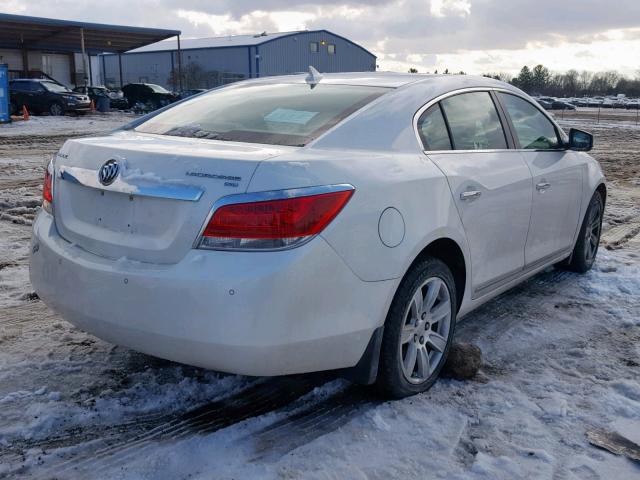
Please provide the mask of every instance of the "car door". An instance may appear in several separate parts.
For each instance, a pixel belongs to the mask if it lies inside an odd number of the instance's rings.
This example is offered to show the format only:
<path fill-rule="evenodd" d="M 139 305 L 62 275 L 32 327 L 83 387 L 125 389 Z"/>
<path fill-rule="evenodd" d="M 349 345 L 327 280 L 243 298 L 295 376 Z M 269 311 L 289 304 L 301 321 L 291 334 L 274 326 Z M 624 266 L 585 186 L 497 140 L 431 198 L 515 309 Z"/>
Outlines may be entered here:
<path fill-rule="evenodd" d="M 474 91 L 454 95 L 443 99 L 422 113 L 418 121 L 418 128 L 426 154 L 446 176 L 465 230 L 470 251 L 473 297 L 476 298 L 498 287 L 520 273 L 524 266 L 524 251 L 531 210 L 532 185 L 530 172 L 521 154 L 513 149 L 509 149 L 511 141 L 507 135 L 492 95 L 487 91 Z"/>
<path fill-rule="evenodd" d="M 48 91 L 41 83 L 37 82 L 31 82 L 32 96 L 34 109 L 43 112 L 48 112 L 51 104 L 55 98 L 55 95 Z"/>
<path fill-rule="evenodd" d="M 514 94 L 499 92 L 497 96 L 511 124 L 515 142 L 532 175 L 533 190 L 532 211 L 529 232 L 525 248 L 525 266 L 532 266 L 538 263 L 543 263 L 570 251 L 579 225 L 584 170 L 586 165 L 578 153 L 564 149 L 561 134 L 552 121 L 536 106 L 524 98 Z"/>
<path fill-rule="evenodd" d="M 20 82 L 14 81 L 9 82 L 9 89 L 10 101 L 15 107 L 16 111 L 12 111 L 11 114 L 15 113 L 21 109 L 23 103 L 22 98 L 22 92 L 20 88 Z"/>
<path fill-rule="evenodd" d="M 28 87 L 31 82 L 21 81 L 14 81 L 11 85 L 11 89 L 13 94 L 12 99 L 14 102 L 18 111 L 21 111 L 23 105 L 27 107 L 28 111 L 32 109 L 32 99 L 31 97 L 32 93 L 28 91 Z"/>

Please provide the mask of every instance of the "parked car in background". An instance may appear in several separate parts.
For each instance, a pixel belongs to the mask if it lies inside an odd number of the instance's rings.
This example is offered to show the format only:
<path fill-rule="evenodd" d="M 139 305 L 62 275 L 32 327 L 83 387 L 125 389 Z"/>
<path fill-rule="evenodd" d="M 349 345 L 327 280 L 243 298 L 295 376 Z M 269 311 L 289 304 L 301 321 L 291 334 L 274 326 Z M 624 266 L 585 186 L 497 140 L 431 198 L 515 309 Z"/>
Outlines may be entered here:
<path fill-rule="evenodd" d="M 46 168 L 42 209 L 34 221 L 29 278 L 40 298 L 73 324 L 110 342 L 183 363 L 244 375 L 269 376 L 335 369 L 361 383 L 375 383 L 381 391 L 395 399 L 427 390 L 438 377 L 452 343 L 457 319 L 551 265 L 583 273 L 592 268 L 598 249 L 606 192 L 601 166 L 589 154 L 594 137 L 574 128 L 567 133 L 526 94 L 507 83 L 465 75 L 426 76 L 370 72 L 326 74 L 320 79 L 312 73 L 240 82 L 194 97 L 104 136 L 69 139 Z"/>
<path fill-rule="evenodd" d="M 636 110 L 640 109 L 640 100 L 629 100 L 626 104 L 626 109 L 632 109 Z"/>
<path fill-rule="evenodd" d="M 554 100 L 551 104 L 551 109 L 554 110 L 576 110 L 576 106 L 568 102 L 561 100 Z"/>
<path fill-rule="evenodd" d="M 628 102 L 629 101 L 625 98 L 619 98 L 613 100 L 613 108 L 616 109 L 625 109 Z"/>
<path fill-rule="evenodd" d="M 89 96 L 73 92 L 67 87 L 50 80 L 34 79 L 16 79 L 9 82 L 10 104 L 10 110 L 12 114 L 17 114 L 25 105 L 29 112 L 38 113 L 48 113 L 52 115 L 62 115 L 67 112 L 73 112 L 80 113 L 90 111 L 91 105 Z"/>
<path fill-rule="evenodd" d="M 543 108 L 546 110 L 551 110 L 552 108 L 552 103 L 548 101 L 540 99 L 536 99 L 537 103 Z"/>
<path fill-rule="evenodd" d="M 178 95 L 178 99 L 184 99 L 207 91 L 207 89 L 187 89 L 189 90 L 184 90 Z"/>
<path fill-rule="evenodd" d="M 132 83 L 122 87 L 122 91 L 129 104 L 129 107 L 150 110 L 154 110 L 172 103 L 178 99 L 177 95 L 156 84 L 142 83 Z"/>
<path fill-rule="evenodd" d="M 72 91 L 86 95 L 97 105 L 98 98 L 103 97 L 109 98 L 109 104 L 111 108 L 118 109 L 128 109 L 129 104 L 122 91 L 111 90 L 103 86 L 81 86 L 76 88 Z"/>

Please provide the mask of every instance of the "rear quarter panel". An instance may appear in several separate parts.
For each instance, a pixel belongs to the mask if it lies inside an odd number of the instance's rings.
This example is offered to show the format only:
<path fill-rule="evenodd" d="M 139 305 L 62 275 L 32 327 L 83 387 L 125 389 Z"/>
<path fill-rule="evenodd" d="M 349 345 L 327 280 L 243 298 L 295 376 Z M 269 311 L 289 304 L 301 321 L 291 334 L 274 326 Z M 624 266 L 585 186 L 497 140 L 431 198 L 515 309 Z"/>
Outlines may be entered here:
<path fill-rule="evenodd" d="M 356 190 L 351 200 L 331 224 L 321 234 L 357 276 L 364 281 L 379 281 L 402 277 L 418 254 L 430 243 L 439 238 L 446 237 L 456 241 L 466 255 L 466 238 L 445 177 L 435 165 L 418 150 L 412 153 L 400 153 L 347 150 L 324 150 L 311 148 L 300 150 L 293 159 L 282 158 L 261 162 L 249 186 L 249 192 L 329 184 L 350 183 Z M 379 236 L 379 223 L 382 212 L 392 206 L 401 213 L 404 223 L 404 235 L 400 244 L 392 248 L 385 245 Z"/>

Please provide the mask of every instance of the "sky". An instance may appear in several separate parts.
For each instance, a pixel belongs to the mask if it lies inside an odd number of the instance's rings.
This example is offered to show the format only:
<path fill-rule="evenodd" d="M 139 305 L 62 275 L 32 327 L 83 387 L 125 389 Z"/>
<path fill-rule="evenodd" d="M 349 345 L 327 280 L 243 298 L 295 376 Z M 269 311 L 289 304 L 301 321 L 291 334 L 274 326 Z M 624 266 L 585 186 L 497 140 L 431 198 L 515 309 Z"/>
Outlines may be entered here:
<path fill-rule="evenodd" d="M 118 24 L 177 29 L 182 30 L 184 38 L 193 38 L 306 29 L 326 29 L 349 38 L 376 54 L 380 70 L 405 71 L 412 67 L 423 73 L 446 69 L 474 74 L 506 72 L 513 75 L 524 65 L 534 66 L 540 63 L 557 72 L 571 69 L 597 71 L 614 70 L 631 77 L 640 76 L 640 0 L 347 0 L 179 0 L 115 0 L 101 1 L 65 0 L 0 0 L 0 12 Z"/>

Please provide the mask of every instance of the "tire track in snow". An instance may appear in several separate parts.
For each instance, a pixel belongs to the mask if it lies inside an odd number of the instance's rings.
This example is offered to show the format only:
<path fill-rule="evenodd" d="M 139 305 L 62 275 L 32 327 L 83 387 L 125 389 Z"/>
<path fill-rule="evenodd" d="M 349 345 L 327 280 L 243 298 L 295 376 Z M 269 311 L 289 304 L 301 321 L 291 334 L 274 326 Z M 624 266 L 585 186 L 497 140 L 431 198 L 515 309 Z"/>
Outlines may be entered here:
<path fill-rule="evenodd" d="M 42 322 L 54 319 L 59 319 L 55 313 L 47 307 L 44 303 L 37 301 L 13 307 L 7 307 L 0 309 L 0 329 L 7 327 L 11 327 L 31 322 Z"/>
<path fill-rule="evenodd" d="M 250 441 L 255 443 L 256 454 L 249 460 L 253 462 L 276 461 L 281 457 L 296 449 L 320 437 L 336 430 L 357 414 L 367 410 L 382 400 L 376 401 L 375 397 L 368 393 L 367 389 L 353 385 L 320 401 L 312 403 L 259 431 L 251 434 L 251 438 L 245 437 L 239 441 Z"/>
<path fill-rule="evenodd" d="M 173 418 L 163 417 L 162 421 L 149 428 L 141 434 L 127 435 L 126 430 L 119 440 L 112 444 L 102 440 L 96 448 L 89 447 L 77 456 L 58 462 L 33 477 L 44 479 L 63 477 L 67 473 L 72 471 L 76 474 L 86 473 L 90 476 L 122 464 L 132 457 L 142 455 L 148 448 L 157 448 L 159 442 L 177 440 L 200 434 L 208 434 L 251 418 L 259 416 L 284 407 L 329 379 L 325 375 L 282 377 L 258 382 L 232 396 L 215 401 Z"/>

